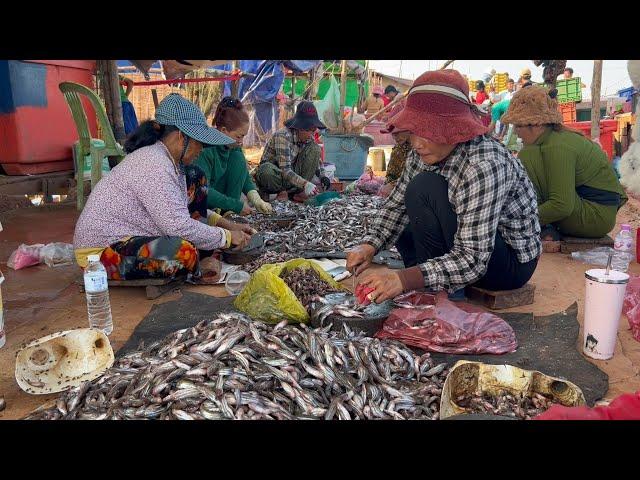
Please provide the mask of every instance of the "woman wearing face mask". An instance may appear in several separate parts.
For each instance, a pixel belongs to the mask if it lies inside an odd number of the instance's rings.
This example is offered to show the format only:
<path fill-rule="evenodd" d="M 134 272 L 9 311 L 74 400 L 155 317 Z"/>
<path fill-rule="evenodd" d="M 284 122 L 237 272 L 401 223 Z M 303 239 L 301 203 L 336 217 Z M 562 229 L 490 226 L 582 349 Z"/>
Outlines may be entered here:
<path fill-rule="evenodd" d="M 248 216 L 252 211 L 250 204 L 254 206 L 259 212 L 269 214 L 273 212 L 272 206 L 261 199 L 248 171 L 247 162 L 242 150 L 242 142 L 249 129 L 249 117 L 239 99 L 225 96 L 219 104 L 214 115 L 213 124 L 219 131 L 232 138 L 237 143 L 230 145 L 215 145 L 204 149 L 194 163 L 204 171 L 209 184 L 207 203 L 209 209 L 219 209 L 224 213 L 229 211 Z M 247 196 L 249 203 L 243 201 L 240 197 L 243 193 Z"/>
<path fill-rule="evenodd" d="M 468 83 L 460 73 L 454 70 L 441 70 L 425 73 L 416 79 L 408 94 L 405 108 L 393 121 L 395 131 L 409 131 L 413 150 L 407 158 L 406 165 L 396 187 L 382 208 L 362 243 L 348 254 L 346 267 L 358 274 L 368 268 L 376 251 L 394 242 L 407 268 L 398 271 L 382 270 L 368 271 L 359 283 L 374 289 L 369 298 L 377 304 L 409 290 L 426 288 L 433 291 L 446 290 L 453 293 L 471 284 L 493 290 L 506 290 L 520 288 L 531 278 L 542 250 L 537 212 L 536 194 L 523 166 L 502 144 L 489 136 L 479 117 L 479 113 L 468 97 Z"/>
<path fill-rule="evenodd" d="M 171 277 L 185 272 L 200 276 L 199 259 L 217 249 L 245 246 L 249 241 L 248 229 L 224 220 L 217 226 L 207 225 L 206 220 L 206 178 L 185 172 L 205 145 L 233 144 L 234 140 L 207 125 L 204 115 L 195 105 L 177 94 L 171 94 L 162 101 L 156 111 L 156 118 L 143 123 L 128 137 L 124 148 L 129 154 L 104 178 L 96 185 L 76 225 L 74 240 L 76 258 L 80 266 L 86 267 L 89 254 L 99 254 L 110 279 L 123 280 L 157 277 Z M 202 220 L 193 218 L 201 215 Z M 210 223 L 217 220 L 212 217 Z"/>

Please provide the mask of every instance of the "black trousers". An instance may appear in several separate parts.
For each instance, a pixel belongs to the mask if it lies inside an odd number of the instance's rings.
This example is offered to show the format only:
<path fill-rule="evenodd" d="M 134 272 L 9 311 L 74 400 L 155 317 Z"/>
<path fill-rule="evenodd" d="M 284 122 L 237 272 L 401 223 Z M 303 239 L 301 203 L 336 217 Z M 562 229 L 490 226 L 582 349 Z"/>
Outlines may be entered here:
<path fill-rule="evenodd" d="M 445 178 L 433 172 L 424 172 L 419 174 L 409 183 L 405 196 L 405 203 L 410 223 L 401 234 L 397 241 L 396 246 L 403 259 L 406 267 L 414 266 L 427 260 L 442 256 L 452 249 L 457 228 L 457 216 L 448 198 L 448 184 Z M 519 263 L 515 250 L 506 244 L 499 232 L 496 232 L 494 249 L 489 261 L 485 275 L 473 285 L 491 290 L 510 290 L 519 288 L 525 285 L 533 274 L 538 262 L 537 258 L 527 263 Z"/>

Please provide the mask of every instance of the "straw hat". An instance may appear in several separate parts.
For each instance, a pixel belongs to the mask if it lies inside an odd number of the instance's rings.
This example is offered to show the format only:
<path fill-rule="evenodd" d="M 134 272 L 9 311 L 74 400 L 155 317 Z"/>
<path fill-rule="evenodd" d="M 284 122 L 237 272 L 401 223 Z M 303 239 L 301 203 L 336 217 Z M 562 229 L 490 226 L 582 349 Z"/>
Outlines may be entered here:
<path fill-rule="evenodd" d="M 377 85 L 373 87 L 372 92 L 374 94 L 382 95 L 384 94 L 384 90 L 381 85 Z"/>
<path fill-rule="evenodd" d="M 547 89 L 537 86 L 531 86 L 517 91 L 513 96 L 506 114 L 502 117 L 501 122 L 508 124 L 519 125 L 530 125 L 563 124 L 562 116 L 558 109 L 556 101 L 549 97 L 549 93 Z"/>
<path fill-rule="evenodd" d="M 32 394 L 47 394 L 67 390 L 98 377 L 114 363 L 114 354 L 108 338 L 101 330 L 86 328 L 55 333 L 34 341 L 18 352 L 16 359 L 15 375 L 18 385 L 25 391 Z"/>
<path fill-rule="evenodd" d="M 389 122 L 388 129 L 392 128 L 396 131 L 408 131 L 435 143 L 448 144 L 455 144 L 465 142 L 488 131 L 480 119 L 483 113 L 479 111 L 477 106 L 469 101 L 469 84 L 458 71 L 450 69 L 425 72 L 417 78 L 408 92 L 404 109 Z"/>

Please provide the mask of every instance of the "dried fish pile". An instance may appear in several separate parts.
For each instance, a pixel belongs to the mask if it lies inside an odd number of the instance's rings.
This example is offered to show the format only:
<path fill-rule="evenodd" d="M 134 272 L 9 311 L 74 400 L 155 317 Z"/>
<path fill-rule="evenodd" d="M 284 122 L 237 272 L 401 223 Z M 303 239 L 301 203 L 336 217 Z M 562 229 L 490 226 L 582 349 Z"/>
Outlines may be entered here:
<path fill-rule="evenodd" d="M 319 274 L 312 268 L 296 268 L 291 270 L 283 272 L 280 276 L 306 309 L 309 310 L 310 303 L 318 296 L 323 296 L 330 293 L 337 293 L 343 291 L 334 288 L 321 278 Z"/>
<path fill-rule="evenodd" d="M 63 393 L 52 408 L 35 412 L 27 418 L 34 419 L 358 419 L 438 419 L 441 390 L 447 371 L 444 364 L 435 365 L 428 353 L 418 357 L 400 343 L 361 336 L 346 328 L 341 332 L 331 332 L 328 328 L 312 330 L 305 326 L 286 326 L 284 322 L 274 326 L 252 321 L 242 314 L 228 313 L 201 322 L 192 328 L 179 330 L 146 349 L 129 353 L 118 359 L 100 378 Z"/>
<path fill-rule="evenodd" d="M 554 402 L 550 399 L 540 394 L 535 393 L 531 396 L 525 395 L 514 395 L 504 392 L 499 395 L 495 396 L 488 394 L 474 394 L 464 395 L 457 397 L 456 403 L 461 407 L 469 409 L 474 413 L 490 414 L 497 415 L 515 417 L 527 420 L 532 418 L 548 410 Z"/>
<path fill-rule="evenodd" d="M 355 195 L 344 198 L 337 199 L 319 207 L 303 206 L 298 218 L 287 231 L 273 232 L 267 233 L 265 237 L 267 245 L 278 250 L 299 253 L 306 250 L 330 252 L 336 250 L 343 251 L 360 243 L 363 236 L 368 233 L 368 227 L 377 215 L 379 207 L 385 199 L 364 195 Z"/>
<path fill-rule="evenodd" d="M 252 261 L 248 263 L 241 266 L 240 268 L 245 271 L 249 273 L 253 273 L 262 266 L 266 264 L 285 262 L 292 259 L 297 257 L 296 255 L 289 253 L 279 253 L 272 251 L 267 251 L 259 257 Z"/>

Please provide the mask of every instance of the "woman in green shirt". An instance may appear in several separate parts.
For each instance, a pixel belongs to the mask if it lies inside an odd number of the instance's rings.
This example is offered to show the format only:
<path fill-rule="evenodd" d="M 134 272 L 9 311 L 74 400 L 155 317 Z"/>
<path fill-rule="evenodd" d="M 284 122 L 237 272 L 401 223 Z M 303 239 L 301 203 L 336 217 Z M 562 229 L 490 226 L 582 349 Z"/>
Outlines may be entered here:
<path fill-rule="evenodd" d="M 212 210 L 219 209 L 224 213 L 230 211 L 243 215 L 252 214 L 251 204 L 261 213 L 271 214 L 273 210 L 271 205 L 261 199 L 248 171 L 247 162 L 241 147 L 243 139 L 248 132 L 249 118 L 239 99 L 225 96 L 219 104 L 214 115 L 213 123 L 219 131 L 236 140 L 237 144 L 228 146 L 214 146 L 204 149 L 194 163 L 203 170 L 209 184 L 207 203 L 208 208 Z M 241 197 L 243 193 L 247 196 L 248 202 L 243 201 Z"/>
<path fill-rule="evenodd" d="M 598 238 L 607 234 L 615 227 L 617 210 L 628 200 L 603 150 L 598 145 L 578 132 L 568 129 L 562 125 L 562 117 L 554 100 L 550 98 L 546 88 L 532 86 L 520 90 L 513 96 L 509 108 L 502 121 L 514 125 L 517 135 L 522 139 L 524 146 L 518 156 L 522 162 L 537 192 L 539 217 L 545 239 L 560 239 L 558 234 L 588 238 Z"/>

